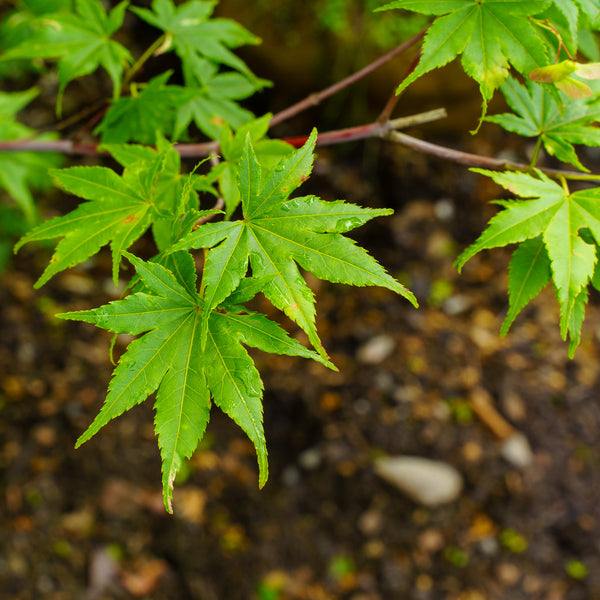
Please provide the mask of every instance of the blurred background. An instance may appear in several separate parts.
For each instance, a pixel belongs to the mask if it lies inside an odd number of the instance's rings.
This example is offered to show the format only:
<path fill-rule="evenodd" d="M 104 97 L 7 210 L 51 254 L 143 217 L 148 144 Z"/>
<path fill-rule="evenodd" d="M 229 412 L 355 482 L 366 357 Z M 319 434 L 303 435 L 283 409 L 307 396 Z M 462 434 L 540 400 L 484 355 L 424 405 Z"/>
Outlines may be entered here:
<path fill-rule="evenodd" d="M 464 168 L 375 139 L 319 149 L 313 175 L 300 192 L 396 211 L 357 230 L 352 236 L 418 296 L 420 310 L 386 290 L 351 288 L 308 279 L 317 296 L 318 331 L 340 373 L 297 359 L 253 353 L 265 382 L 264 417 L 270 464 L 270 482 L 260 491 L 254 449 L 241 431 L 215 408 L 204 441 L 177 478 L 173 517 L 164 512 L 151 399 L 118 419 L 77 451 L 72 446 L 102 405 L 110 375 L 109 335 L 88 325 L 54 319 L 57 312 L 95 307 L 115 297 L 108 252 L 56 277 L 40 290 L 32 289 L 51 253 L 48 247 L 32 246 L 5 260 L 0 287 L 0 597 L 18 600 L 125 599 L 232 600 L 586 600 L 600 597 L 600 417 L 598 367 L 600 314 L 596 296 L 590 302 L 581 346 L 571 362 L 558 330 L 558 310 L 550 288 L 522 313 L 505 339 L 498 335 L 506 311 L 508 251 L 498 250 L 472 258 L 459 277 L 452 265 L 460 250 L 474 241 L 496 209 L 488 203 L 500 190 Z M 262 38 L 264 44 L 239 51 L 255 73 L 275 84 L 246 103 L 255 113 L 277 112 L 362 67 L 422 29 L 427 22 L 397 12 L 372 14 L 373 0 L 307 0 L 303 3 L 221 0 L 217 13 L 234 18 Z M 507 139 L 497 126 L 484 125 L 476 137 L 467 132 L 477 124 L 480 106 L 476 85 L 452 65 L 415 83 L 401 98 L 393 117 L 445 106 L 450 117 L 407 133 L 466 151 L 523 159 L 528 144 Z M 337 96 L 277 127 L 272 135 L 306 135 L 314 124 L 322 131 L 374 122 L 414 58 L 413 49 Z M 53 82 L 21 120 L 36 127 L 53 121 Z M 74 199 L 52 191 L 35 196 L 43 216 L 62 214 L 74 207 Z M 143 49 L 156 33 L 131 16 L 122 34 L 124 41 Z M 83 102 L 97 94 L 103 81 L 73 82 L 67 90 Z M 3 240 L 20 233 L 2 213 Z M 137 250 L 151 254 L 150 240 L 141 240 Z M 119 354 L 130 340 L 121 335 L 115 345 Z M 280 320 L 288 331 L 304 340 L 293 324 Z M 265 301 L 255 307 L 279 319 Z M 5 92 L 24 84 L 7 79 Z"/>

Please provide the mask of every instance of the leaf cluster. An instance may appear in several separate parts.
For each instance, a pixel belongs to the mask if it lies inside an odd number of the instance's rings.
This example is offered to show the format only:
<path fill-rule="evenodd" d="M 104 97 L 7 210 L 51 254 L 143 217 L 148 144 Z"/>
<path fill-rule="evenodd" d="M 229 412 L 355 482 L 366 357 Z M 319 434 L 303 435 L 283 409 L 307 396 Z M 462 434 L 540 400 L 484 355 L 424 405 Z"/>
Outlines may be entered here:
<path fill-rule="evenodd" d="M 122 266 L 136 270 L 122 298 L 97 308 L 59 315 L 62 319 L 85 321 L 116 334 L 136 335 L 115 367 L 103 407 L 76 445 L 86 442 L 114 418 L 152 396 L 155 410 L 155 428 L 161 453 L 164 506 L 171 512 L 175 476 L 205 434 L 213 403 L 239 425 L 255 446 L 261 487 L 268 477 L 267 449 L 263 424 L 263 383 L 248 349 L 309 358 L 335 370 L 317 332 L 315 299 L 305 273 L 327 281 L 357 286 L 381 286 L 416 304 L 416 298 L 346 233 L 392 210 L 364 208 L 340 200 L 327 202 L 315 195 L 294 194 L 312 172 L 317 135 L 315 129 L 300 148 L 268 137 L 272 114 L 257 116 L 239 103 L 270 83 L 254 75 L 234 50 L 260 41 L 236 21 L 214 17 L 215 1 L 153 0 L 149 9 L 122 1 L 108 11 L 100 0 L 21 0 L 0 25 L 0 78 L 25 67 L 40 74 L 55 65 L 58 84 L 57 113 L 61 111 L 62 95 L 73 80 L 103 72 L 110 85 L 105 103 L 82 128 L 102 141 L 98 151 L 107 153 L 119 168 L 102 165 L 60 167 L 58 158 L 31 153 L 0 154 L 0 182 L 23 211 L 32 227 L 17 243 L 14 251 L 31 242 L 58 240 L 50 261 L 35 285 L 39 287 L 64 270 L 83 263 L 108 245 L 115 285 L 125 277 Z M 415 12 L 431 18 L 416 68 L 401 82 L 398 93 L 420 77 L 459 57 L 465 72 L 478 82 L 483 104 L 482 120 L 536 141 L 530 169 L 518 171 L 477 170 L 519 198 L 497 201 L 501 209 L 478 239 L 457 258 L 459 270 L 479 251 L 516 244 L 509 270 L 509 310 L 500 333 L 504 335 L 519 313 L 546 285 L 552 283 L 560 306 L 560 330 L 572 356 L 579 342 L 590 285 L 599 290 L 600 187 L 570 190 L 564 172 L 557 182 L 535 166 L 542 151 L 586 173 L 579 146 L 598 147 L 599 64 L 582 62 L 581 56 L 600 62 L 594 34 L 600 27 L 600 4 L 593 0 L 398 0 L 381 7 Z M 17 113 L 37 97 L 36 89 L 0 94 L 0 140 L 46 139 L 17 121 Z M 56 187 L 81 199 L 74 211 L 38 224 L 31 188 L 44 188 L 51 177 Z M 145 22 L 157 36 L 139 56 L 120 42 L 125 17 Z M 249 304 L 259 292 L 306 336 L 310 349 Z M 189 171 L 173 142 L 200 139 L 208 139 L 215 154 Z M 173 68 L 144 79 L 146 62 L 169 53 L 175 58 Z M 487 105 L 499 88 L 511 112 L 487 116 Z M 135 254 L 141 236 L 154 243 L 155 255 L 143 259 Z"/>
<path fill-rule="evenodd" d="M 46 221 L 21 238 L 16 249 L 29 242 L 61 237 L 51 261 L 35 286 L 41 286 L 54 275 L 89 258 L 107 243 L 111 247 L 115 283 L 123 255 L 134 265 L 138 277 L 134 294 L 96 309 L 62 314 L 60 318 L 82 320 L 114 332 L 142 336 L 131 343 L 115 368 L 103 408 L 77 444 L 87 441 L 105 424 L 156 392 L 155 423 L 163 464 L 163 487 L 166 509 L 172 511 L 173 481 L 183 462 L 194 451 L 206 428 L 213 402 L 242 428 L 257 449 L 261 487 L 267 480 L 267 453 L 262 421 L 262 381 L 244 345 L 275 353 L 311 358 L 334 369 L 316 331 L 314 297 L 298 265 L 322 279 L 355 285 L 381 285 L 415 302 L 414 297 L 361 248 L 343 234 L 378 216 L 391 213 L 387 210 L 361 208 L 341 201 L 325 202 L 314 196 L 290 198 L 290 194 L 309 176 L 313 164 L 316 130 L 301 149 L 287 153 L 273 168 L 262 167 L 253 148 L 251 131 L 247 131 L 241 157 L 236 158 L 236 138 L 229 139 L 228 173 L 235 177 L 236 195 L 242 203 L 241 219 L 202 222 L 219 211 L 199 209 L 198 190 L 214 192 L 207 175 L 180 175 L 179 154 L 165 141 L 156 149 L 126 144 L 106 145 L 106 149 L 124 167 L 121 176 L 105 166 L 72 167 L 52 172 L 58 186 L 87 200 L 69 214 Z M 305 348 L 267 317 L 243 306 L 260 292 L 304 330 L 316 351 Z M 126 251 L 150 226 L 159 252 L 152 260 L 146 262 Z M 205 248 L 204 267 L 200 286 L 191 249 Z"/>

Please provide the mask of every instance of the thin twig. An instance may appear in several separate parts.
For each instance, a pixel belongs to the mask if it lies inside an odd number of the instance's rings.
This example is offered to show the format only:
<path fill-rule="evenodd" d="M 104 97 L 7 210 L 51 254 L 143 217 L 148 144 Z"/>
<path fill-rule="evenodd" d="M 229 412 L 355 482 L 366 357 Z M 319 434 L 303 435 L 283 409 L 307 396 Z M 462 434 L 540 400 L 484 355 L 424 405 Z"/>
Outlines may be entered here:
<path fill-rule="evenodd" d="M 384 122 L 388 120 L 391 116 L 394 109 L 400 97 L 400 96 L 394 91 L 388 100 L 377 119 L 378 122 Z M 402 81 L 412 73 L 416 67 L 421 57 L 420 51 L 413 60 Z"/>
<path fill-rule="evenodd" d="M 53 126 L 46 129 L 48 131 L 61 131 L 79 122 L 100 109 L 108 102 L 104 99 L 101 99 L 90 105 Z M 43 132 L 44 128 L 41 129 Z"/>
<path fill-rule="evenodd" d="M 316 143 L 317 146 L 325 146 L 374 137 L 379 137 L 386 138 L 389 133 L 397 129 L 407 128 L 413 126 L 441 119 L 447 116 L 446 112 L 444 108 L 440 108 L 384 122 L 376 122 L 368 124 L 340 130 L 336 130 L 319 134 Z M 296 147 L 302 146 L 307 140 L 309 136 L 300 136 L 291 138 L 284 138 L 284 141 Z"/>
<path fill-rule="evenodd" d="M 355 140 L 377 137 L 389 140 L 414 150 L 468 166 L 498 170 L 507 168 L 526 171 L 531 170 L 530 165 L 524 163 L 463 152 L 419 139 L 397 131 L 397 129 L 427 122 L 444 115 L 443 109 L 434 110 L 381 123 L 376 122 L 351 128 L 320 133 L 317 139 L 317 146 L 323 146 L 337 144 Z M 107 152 L 98 150 L 99 145 L 92 143 L 79 143 L 68 140 L 44 140 L 22 139 L 16 140 L 0 141 L 0 152 L 56 152 L 68 155 L 106 155 Z M 174 146 L 181 156 L 189 158 L 207 156 L 218 152 L 220 146 L 216 141 L 197 144 L 178 144 Z M 536 167 L 547 175 L 582 181 L 598 181 L 600 174 L 589 174 L 567 170 Z M 301 136 L 282 139 L 297 147 L 305 143 L 309 136 Z"/>
<path fill-rule="evenodd" d="M 273 116 L 270 122 L 270 128 L 292 117 L 309 108 L 317 105 L 325 99 L 333 95 L 356 82 L 407 49 L 414 45 L 424 37 L 426 30 L 425 29 L 413 37 L 357 72 L 325 89 L 320 92 L 311 94 L 303 100 L 281 111 Z"/>
<path fill-rule="evenodd" d="M 99 143 L 83 143 L 70 140 L 40 140 L 27 138 L 21 139 L 0 141 L 0 152 L 55 152 L 67 155 L 78 155 L 89 156 L 104 155 L 108 153 L 98 150 Z"/>
<path fill-rule="evenodd" d="M 499 159 L 463 152 L 421 140 L 397 131 L 390 131 L 385 138 L 417 151 L 469 166 L 497 170 L 508 168 L 526 171 L 531 170 L 528 164 L 502 159 Z M 600 179 L 600 175 L 590 174 L 565 170 L 540 167 L 536 168 L 548 175 L 567 178 L 571 180 L 592 181 Z"/>
<path fill-rule="evenodd" d="M 436 109 L 427 112 L 400 118 L 384 123 L 373 123 L 345 129 L 320 133 L 316 145 L 328 145 L 372 137 L 380 137 L 393 129 L 403 128 L 422 123 L 446 117 L 444 109 Z M 99 144 L 93 143 L 80 143 L 69 140 L 39 140 L 28 138 L 0 141 L 0 151 L 19 152 L 56 152 L 68 155 L 106 155 L 106 152 L 99 150 Z M 219 153 L 219 143 L 215 141 L 193 144 L 175 144 L 174 148 L 183 158 L 192 158 L 209 156 Z M 302 146 L 309 136 L 290 137 L 282 140 L 295 146 Z"/>

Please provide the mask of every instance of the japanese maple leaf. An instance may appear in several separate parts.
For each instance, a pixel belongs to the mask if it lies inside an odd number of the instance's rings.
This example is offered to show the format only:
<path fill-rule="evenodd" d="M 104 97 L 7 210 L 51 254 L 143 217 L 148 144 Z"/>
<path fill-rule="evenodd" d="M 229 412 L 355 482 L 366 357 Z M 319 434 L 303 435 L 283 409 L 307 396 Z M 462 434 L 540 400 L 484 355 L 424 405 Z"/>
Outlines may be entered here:
<path fill-rule="evenodd" d="M 2 59 L 7 60 L 23 58 L 58 58 L 59 97 L 69 82 L 74 79 L 94 72 L 100 65 L 106 69 L 113 83 L 115 98 L 119 96 L 122 76 L 125 64 L 131 61 L 131 55 L 125 47 L 110 38 L 122 25 L 128 2 L 123 1 L 107 14 L 100 0 L 74 0 L 74 12 L 57 12 L 51 15 L 46 14 L 34 21 L 35 33 L 25 41 L 3 54 Z"/>
<path fill-rule="evenodd" d="M 238 127 L 234 134 L 227 125 L 222 126 L 219 138 L 220 150 L 223 159 L 213 171 L 213 176 L 218 177 L 219 187 L 225 203 L 226 215 L 230 217 L 241 201 L 238 183 L 238 172 L 248 134 L 257 159 L 263 168 L 273 168 L 285 156 L 293 151 L 293 146 L 281 140 L 268 139 L 266 137 L 272 115 L 268 113 Z"/>
<path fill-rule="evenodd" d="M 413 72 L 403 80 L 396 93 L 399 93 L 420 76 L 453 60 L 460 54 L 463 67 L 466 73 L 478 82 L 485 107 L 495 91 L 508 76 L 510 62 L 521 74 L 527 74 L 533 69 L 547 64 L 546 49 L 544 39 L 527 17 L 539 14 L 550 4 L 550 0 L 396 0 L 377 10 L 402 9 L 438 17 L 429 28 L 423 42 L 421 59 Z"/>
<path fill-rule="evenodd" d="M 25 216 L 29 226 L 33 226 L 39 219 L 31 189 L 45 189 L 51 186 L 52 181 L 47 172 L 50 167 L 58 167 L 63 160 L 58 154 L 50 153 L 46 155 L 32 152 L 1 152 L 0 157 L 0 187 L 4 188 L 19 207 Z M 35 137 L 36 132 L 16 120 L 16 114 L 28 104 L 37 96 L 38 91 L 33 88 L 26 91 L 9 93 L 0 91 L 0 141 Z M 36 139 L 53 139 L 55 135 L 45 134 Z"/>
<path fill-rule="evenodd" d="M 168 137 L 172 136 L 175 120 L 178 110 L 193 98 L 194 94 L 181 86 L 166 84 L 172 73 L 168 71 L 151 80 L 138 91 L 130 96 L 124 96 L 117 99 L 113 102 L 94 133 L 101 136 L 103 143 L 122 143 L 132 141 L 144 144 L 152 145 L 156 143 L 157 135 L 162 135 Z"/>
<path fill-rule="evenodd" d="M 569 355 L 572 356 L 579 342 L 584 309 L 587 298 L 587 286 L 594 274 L 597 261 L 596 247 L 600 242 L 600 187 L 571 193 L 538 171 L 535 176 L 523 173 L 502 173 L 472 169 L 492 178 L 495 182 L 526 200 L 496 201 L 504 209 L 491 219 L 487 228 L 473 245 L 469 246 L 455 261 L 459 269 L 474 255 L 481 250 L 516 243 L 522 243 L 514 254 L 509 271 L 509 291 L 511 298 L 511 307 L 503 328 L 504 333 L 520 309 L 542 289 L 551 277 L 555 287 L 561 315 L 560 324 L 562 338 L 570 337 Z"/>
<path fill-rule="evenodd" d="M 589 28 L 597 29 L 598 21 L 600 14 L 600 4 L 595 0 L 553 0 L 552 3 L 540 17 L 545 18 L 551 23 L 561 36 L 562 41 L 567 44 L 572 55 L 576 54 L 581 41 L 578 37 L 582 35 L 586 36 L 590 34 Z"/>
<path fill-rule="evenodd" d="M 486 117 L 487 121 L 497 123 L 507 130 L 515 132 L 522 136 L 539 137 L 548 153 L 585 171 L 589 171 L 580 162 L 572 144 L 580 144 L 590 146 L 600 146 L 600 130 L 594 125 L 600 118 L 600 100 L 568 99 L 559 107 L 553 94 L 543 86 L 529 82 L 526 87 L 509 77 L 500 89 L 515 114 L 507 113 Z"/>
<path fill-rule="evenodd" d="M 117 284 L 121 253 L 142 236 L 152 222 L 169 214 L 177 214 L 178 209 L 174 204 L 173 190 L 181 189 L 177 186 L 179 175 L 179 156 L 175 150 L 166 147 L 162 152 L 150 150 L 152 157 L 147 160 L 139 160 L 126 167 L 122 175 L 117 175 L 112 169 L 98 166 L 69 168 L 51 171 L 56 183 L 65 190 L 88 200 L 66 215 L 53 218 L 39 225 L 19 240 L 15 247 L 15 253 L 24 243 L 62 237 L 45 271 L 35 284 L 37 289 L 57 273 L 84 261 L 105 245 L 110 243 L 113 259 L 113 278 Z M 162 177 L 175 186 L 163 184 Z M 216 211 L 203 211 L 204 216 Z"/>
<path fill-rule="evenodd" d="M 207 312 L 221 303 L 238 285 L 251 265 L 253 275 L 271 277 L 262 292 L 306 332 L 312 344 L 322 355 L 326 356 L 316 331 L 313 293 L 306 284 L 298 268 L 302 267 L 322 279 L 359 286 L 379 285 L 397 292 L 416 304 L 414 295 L 393 278 L 363 249 L 341 234 L 359 226 L 376 216 L 390 214 L 390 210 L 361 208 L 341 201 L 325 202 L 313 196 L 289 199 L 290 195 L 310 173 L 317 134 L 314 130 L 306 144 L 286 157 L 274 168 L 263 173 L 254 153 L 249 133 L 239 167 L 239 187 L 243 216 L 241 220 L 205 224 L 173 246 L 173 250 L 196 248 L 213 248 L 207 253 L 202 284 Z M 201 345 L 205 341 L 206 321 L 201 330 Z"/>
<path fill-rule="evenodd" d="M 235 129 L 253 119 L 253 114 L 239 105 L 237 101 L 247 98 L 263 87 L 262 80 L 257 83 L 251 81 L 246 77 L 233 71 L 218 73 L 217 68 L 211 63 L 206 62 L 205 73 L 201 80 L 194 78 L 193 82 L 188 82 L 185 88 L 188 96 L 185 102 L 181 103 L 177 111 L 174 137 L 179 138 L 182 132 L 186 130 L 191 122 L 195 123 L 197 127 L 212 139 L 218 139 L 222 126 L 226 124 Z"/>
<path fill-rule="evenodd" d="M 85 433 L 77 440 L 76 448 L 87 441 L 109 422 L 156 392 L 155 409 L 155 426 L 162 458 L 163 492 L 166 509 L 172 513 L 172 496 L 175 477 L 185 458 L 190 457 L 204 434 L 213 402 L 239 425 L 255 446 L 259 465 L 259 486 L 264 486 L 268 476 L 267 452 L 262 420 L 262 402 L 263 384 L 251 358 L 241 344 L 276 353 L 311 358 L 326 364 L 320 356 L 302 346 L 277 325 L 261 314 L 236 312 L 212 311 L 207 316 L 204 302 L 195 290 L 195 271 L 182 268 L 187 280 L 183 286 L 169 270 L 158 264 L 144 261 L 130 254 L 125 254 L 135 267 L 145 290 L 96 309 L 60 314 L 60 318 L 88 322 L 115 333 L 144 334 L 130 343 L 114 371 L 103 407 Z M 200 345 L 200 323 L 205 319 L 207 323 L 206 341 L 203 350 Z"/>
<path fill-rule="evenodd" d="M 221 18 L 211 18 L 215 3 L 211 1 L 193 0 L 176 7 L 172 0 L 153 0 L 152 10 L 142 8 L 132 7 L 133 12 L 150 24 L 166 33 L 167 38 L 160 50 L 164 52 L 173 49 L 181 59 L 186 83 L 192 84 L 197 80 L 202 81 L 203 64 L 206 59 L 213 63 L 225 65 L 245 75 L 250 79 L 256 79 L 244 62 L 229 49 L 243 45 L 259 43 L 259 39 L 233 20 Z"/>

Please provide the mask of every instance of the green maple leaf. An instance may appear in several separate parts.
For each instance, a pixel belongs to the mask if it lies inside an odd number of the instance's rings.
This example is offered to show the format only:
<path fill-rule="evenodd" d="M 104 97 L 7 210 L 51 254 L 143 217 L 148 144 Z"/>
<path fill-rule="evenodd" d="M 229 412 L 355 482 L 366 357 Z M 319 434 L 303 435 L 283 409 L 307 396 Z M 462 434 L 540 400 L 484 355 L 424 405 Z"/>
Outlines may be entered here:
<path fill-rule="evenodd" d="M 538 14 L 548 7 L 550 0 L 528 0 L 524 1 L 506 0 L 396 0 L 377 10 L 402 9 L 438 17 L 428 30 L 423 43 L 421 59 L 413 72 L 403 80 L 396 93 L 399 93 L 420 76 L 453 60 L 460 54 L 462 65 L 466 73 L 478 82 L 483 100 L 484 111 L 495 90 L 502 84 L 508 75 L 510 62 L 521 74 L 527 74 L 533 69 L 547 64 L 545 41 L 527 17 Z"/>
<path fill-rule="evenodd" d="M 376 216 L 390 214 L 388 209 L 364 209 L 341 201 L 325 202 L 313 196 L 289 199 L 290 195 L 311 172 L 316 135 L 315 130 L 303 147 L 284 158 L 276 167 L 263 173 L 257 160 L 248 133 L 239 168 L 239 187 L 243 216 L 241 220 L 205 224 L 173 246 L 173 250 L 196 248 L 213 248 L 207 253 L 202 284 L 207 314 L 229 296 L 245 275 L 250 264 L 253 275 L 270 277 L 263 290 L 265 296 L 306 332 L 313 346 L 325 357 L 325 353 L 316 331 L 314 298 L 299 270 L 298 265 L 322 279 L 361 286 L 379 285 L 397 292 L 416 304 L 414 296 L 391 276 L 364 250 L 341 234 L 359 226 Z M 201 329 L 201 344 L 206 338 L 206 316 Z"/>
<path fill-rule="evenodd" d="M 459 271 L 469 258 L 481 250 L 525 242 L 516 252 L 509 273 L 509 289 L 511 296 L 511 306 L 503 331 L 507 330 L 516 315 L 524 305 L 542 289 L 547 281 L 548 265 L 560 308 L 560 328 L 563 339 L 570 337 L 569 355 L 572 356 L 579 342 L 588 286 L 594 274 L 597 261 L 596 247 L 600 242 L 600 187 L 571 193 L 538 171 L 535 176 L 522 173 L 501 173 L 472 169 L 492 178 L 495 182 L 519 196 L 528 200 L 497 201 L 504 209 L 491 219 L 487 228 L 473 245 L 469 246 L 456 260 Z"/>
<path fill-rule="evenodd" d="M 34 286 L 39 288 L 57 273 L 84 261 L 110 242 L 113 258 L 113 278 L 117 284 L 121 253 L 142 236 L 153 221 L 168 217 L 177 219 L 181 214 L 193 209 L 189 204 L 190 198 L 181 195 L 184 180 L 179 174 L 179 156 L 175 150 L 166 145 L 160 150 L 151 150 L 146 160 L 139 160 L 129 163 L 119 177 L 112 169 L 98 166 L 86 167 L 74 167 L 51 171 L 57 184 L 65 190 L 88 200 L 67 215 L 51 219 L 41 224 L 21 238 L 15 247 L 15 252 L 27 242 L 63 237 L 56 248 L 49 264 Z M 217 211 L 196 212 L 196 217 L 211 214 Z M 115 157 L 124 160 L 117 147 Z"/>
<path fill-rule="evenodd" d="M 39 218 L 31 191 L 32 188 L 42 190 L 49 188 L 52 183 L 47 170 L 52 167 L 58 167 L 62 162 L 62 158 L 56 154 L 43 155 L 39 153 L 29 152 L 1 152 L 0 157 L 0 186 L 7 191 L 25 216 L 27 222 L 31 227 Z M 33 100 L 39 92 L 33 88 L 27 91 L 12 93 L 0 92 L 0 140 L 11 140 L 27 138 L 31 139 L 36 137 L 35 131 L 16 121 L 16 114 Z M 40 140 L 54 139 L 55 136 L 47 134 L 36 138 Z"/>
<path fill-rule="evenodd" d="M 521 243 L 515 251 L 510 261 L 508 290 L 509 294 L 509 309 L 501 329 L 501 336 L 505 336 L 515 318 L 526 305 L 541 292 L 551 279 L 551 267 L 543 236 L 541 235 L 534 238 L 528 239 Z"/>
<path fill-rule="evenodd" d="M 250 96 L 263 86 L 252 82 L 246 77 L 232 71 L 224 73 L 217 73 L 216 67 L 210 63 L 206 62 L 206 75 L 199 81 L 192 85 L 188 83 L 185 88 L 189 95 L 187 101 L 180 105 L 177 112 L 174 137 L 179 138 L 192 122 L 204 133 L 212 139 L 218 139 L 223 125 L 225 124 L 235 129 L 252 120 L 254 115 L 248 110 L 240 106 L 237 101 L 244 99 Z"/>
<path fill-rule="evenodd" d="M 67 84 L 74 79 L 92 73 L 101 65 L 108 72 L 113 84 L 115 98 L 120 95 L 121 80 L 125 65 L 131 61 L 131 55 L 125 47 L 110 38 L 122 25 L 128 2 L 123 1 L 107 14 L 100 0 L 75 0 L 73 12 L 57 12 L 53 14 L 45 14 L 33 22 L 34 32 L 29 38 L 3 54 L 2 60 L 51 58 L 58 59 L 59 98 L 57 102 L 60 108 L 60 98 Z"/>
<path fill-rule="evenodd" d="M 507 113 L 486 117 L 487 121 L 497 123 L 507 130 L 528 137 L 540 137 L 547 152 L 562 161 L 572 164 L 581 170 L 588 171 L 579 161 L 573 145 L 578 144 L 590 146 L 600 146 L 600 131 L 595 125 L 600 118 L 600 100 L 568 99 L 560 106 L 547 88 L 530 82 L 526 87 L 509 77 L 500 89 L 515 114 Z"/>
<path fill-rule="evenodd" d="M 153 0 L 152 10 L 134 7 L 130 9 L 151 25 L 165 32 L 166 41 L 161 48 L 163 52 L 173 49 L 181 60 L 186 83 L 193 84 L 197 81 L 203 81 L 203 77 L 206 59 L 215 64 L 224 65 L 243 74 L 251 80 L 256 79 L 244 62 L 229 49 L 248 44 L 257 44 L 259 39 L 233 20 L 220 18 L 211 18 L 216 2 L 210 1 L 193 0 L 176 7 L 172 0 Z"/>
<path fill-rule="evenodd" d="M 168 71 L 150 80 L 139 92 L 134 86 L 132 95 L 118 98 L 112 104 L 94 133 L 101 136 L 103 143 L 116 144 L 132 141 L 152 145 L 156 143 L 157 135 L 171 137 L 175 122 L 175 117 L 180 107 L 184 105 L 193 97 L 193 93 L 180 86 L 166 84 L 172 73 Z"/>
<path fill-rule="evenodd" d="M 238 172 L 248 134 L 258 162 L 265 168 L 269 169 L 275 167 L 278 162 L 293 151 L 293 147 L 284 141 L 267 139 L 266 136 L 272 115 L 268 113 L 261 117 L 248 122 L 238 127 L 234 134 L 227 125 L 223 126 L 220 135 L 220 149 L 223 160 L 213 171 L 212 176 L 218 180 L 221 193 L 225 203 L 227 216 L 230 217 L 239 204 L 241 199 L 238 183 Z"/>
<path fill-rule="evenodd" d="M 569 49 L 571 56 L 576 56 L 578 49 L 592 61 L 600 61 L 600 55 L 595 32 L 600 26 L 600 3 L 596 0 L 553 0 L 553 4 L 539 16 L 550 22 L 560 35 L 563 42 Z M 553 33 L 548 35 L 553 47 L 557 47 L 556 38 Z"/>
<path fill-rule="evenodd" d="M 156 392 L 155 411 L 155 426 L 162 458 L 163 494 L 167 510 L 171 512 L 174 479 L 184 459 L 192 455 L 203 435 L 207 425 L 212 401 L 241 427 L 255 446 L 259 465 L 259 486 L 264 486 L 268 476 L 267 452 L 262 420 L 262 400 L 263 384 L 252 360 L 241 344 L 276 353 L 311 358 L 323 363 L 323 359 L 288 336 L 284 330 L 261 314 L 207 311 L 205 303 L 195 290 L 195 271 L 187 272 L 185 286 L 168 270 L 156 263 L 147 263 L 127 253 L 146 289 L 96 309 L 56 315 L 61 318 L 87 322 L 115 333 L 144 334 L 129 345 L 114 371 L 103 407 L 91 425 L 77 441 L 76 448 L 87 441 L 109 422 Z M 206 342 L 202 350 L 200 343 L 200 322 L 207 321 Z"/>

